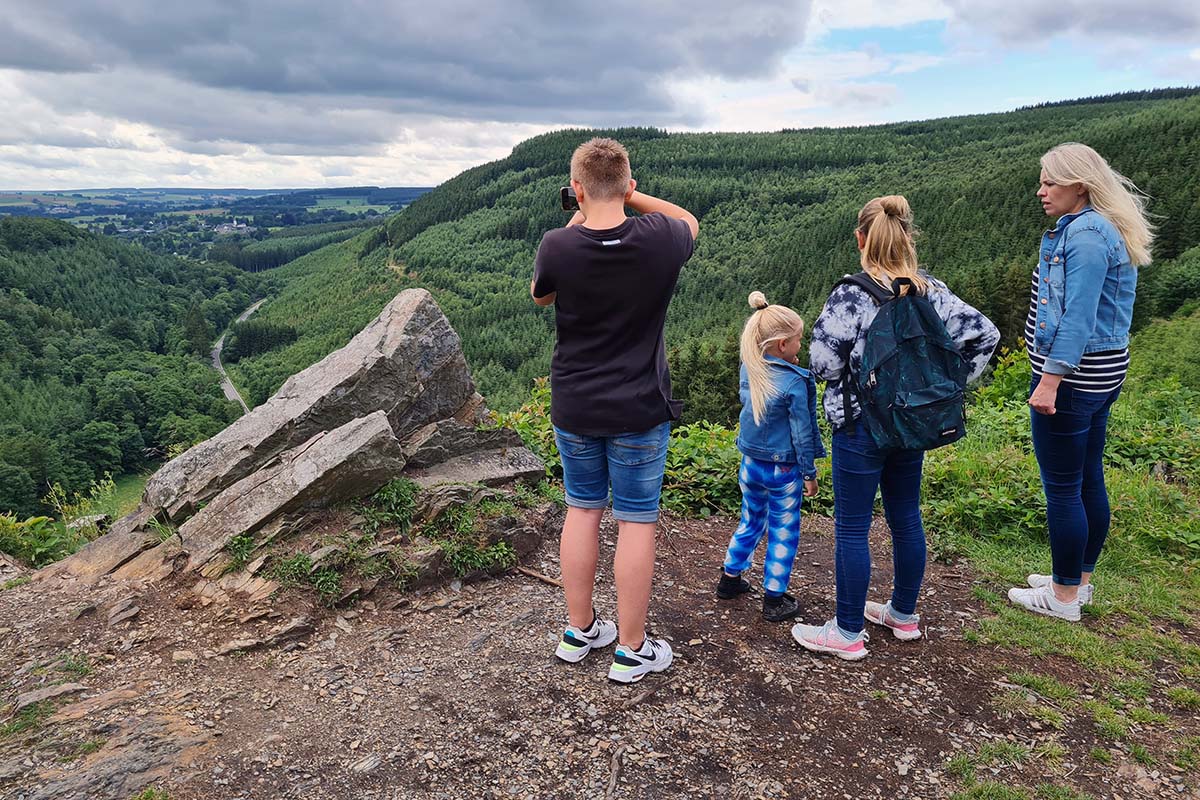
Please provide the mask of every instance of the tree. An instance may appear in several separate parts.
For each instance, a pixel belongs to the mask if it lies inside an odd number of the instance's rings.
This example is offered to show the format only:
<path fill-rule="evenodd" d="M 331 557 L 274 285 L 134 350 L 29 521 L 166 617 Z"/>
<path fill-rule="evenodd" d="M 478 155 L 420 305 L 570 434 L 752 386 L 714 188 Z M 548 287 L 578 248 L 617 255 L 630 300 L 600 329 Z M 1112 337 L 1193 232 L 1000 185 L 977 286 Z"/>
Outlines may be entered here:
<path fill-rule="evenodd" d="M 36 488 L 33 480 L 27 471 L 18 467 L 0 462 L 0 513 L 10 512 L 19 517 L 33 516 L 39 512 Z"/>
<path fill-rule="evenodd" d="M 199 356 L 205 356 L 208 352 L 210 343 L 213 338 L 213 330 L 203 314 L 200 302 L 194 299 L 186 312 L 184 320 L 184 335 L 192 352 Z"/>

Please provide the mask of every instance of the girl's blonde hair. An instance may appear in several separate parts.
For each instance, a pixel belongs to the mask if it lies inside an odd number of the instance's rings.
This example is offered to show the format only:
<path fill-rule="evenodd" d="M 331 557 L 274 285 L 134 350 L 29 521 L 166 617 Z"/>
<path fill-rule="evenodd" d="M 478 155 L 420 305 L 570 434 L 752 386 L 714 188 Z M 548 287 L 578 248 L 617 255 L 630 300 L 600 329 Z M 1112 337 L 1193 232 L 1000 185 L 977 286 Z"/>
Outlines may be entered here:
<path fill-rule="evenodd" d="M 890 291 L 895 278 L 909 278 L 920 294 L 927 294 L 930 282 L 919 272 L 914 240 L 917 233 L 913 221 L 913 214 L 906 198 L 900 195 L 891 195 L 872 199 L 863 207 L 858 216 L 857 230 L 863 234 L 865 241 L 860 253 L 860 265 L 874 280 Z"/>
<path fill-rule="evenodd" d="M 756 424 L 761 423 L 767 401 L 777 395 L 778 389 L 771 377 L 769 365 L 765 358 L 765 350 L 773 343 L 795 335 L 803 335 L 804 323 L 801 317 L 789 307 L 768 304 L 762 292 L 754 291 L 748 297 L 749 305 L 756 310 L 746 322 L 740 340 L 740 358 L 747 371 L 753 417 Z"/>
<path fill-rule="evenodd" d="M 1087 191 L 1090 205 L 1113 224 L 1121 234 L 1133 264 L 1140 267 L 1151 263 L 1151 248 L 1154 237 L 1154 229 L 1148 218 L 1146 207 L 1148 199 L 1130 180 L 1116 171 L 1092 147 L 1077 143 L 1064 143 L 1053 148 L 1041 157 L 1041 165 L 1050 180 L 1061 185 L 1081 184 Z"/>

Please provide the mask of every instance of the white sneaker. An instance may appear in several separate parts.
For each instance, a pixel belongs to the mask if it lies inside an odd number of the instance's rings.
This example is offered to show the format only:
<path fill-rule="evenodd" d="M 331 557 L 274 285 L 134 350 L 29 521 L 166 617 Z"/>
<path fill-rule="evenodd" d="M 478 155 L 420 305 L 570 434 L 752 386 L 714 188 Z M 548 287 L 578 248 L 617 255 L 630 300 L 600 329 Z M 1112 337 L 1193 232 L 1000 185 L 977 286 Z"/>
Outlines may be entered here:
<path fill-rule="evenodd" d="M 1013 588 L 1008 591 L 1009 601 L 1036 613 L 1075 622 L 1080 621 L 1080 602 L 1078 598 L 1074 601 L 1068 603 L 1059 601 L 1055 596 L 1051 585 L 1031 588 Z"/>
<path fill-rule="evenodd" d="M 884 604 L 867 600 L 864 611 L 864 618 L 873 623 L 891 629 L 895 638 L 905 641 L 915 640 L 921 637 L 920 622 L 920 614 L 914 614 L 906 621 L 899 621 L 895 616 L 896 612 L 892 608 L 890 603 Z"/>
<path fill-rule="evenodd" d="M 1031 574 L 1027 578 L 1027 582 L 1030 587 L 1038 588 L 1051 585 L 1053 579 L 1051 575 Z M 1094 591 L 1094 587 L 1091 583 L 1084 585 L 1080 585 L 1078 597 L 1081 604 L 1086 605 L 1092 602 Z"/>
<path fill-rule="evenodd" d="M 792 635 L 796 642 L 806 649 L 818 653 L 830 654 L 844 660 L 855 661 L 865 658 L 868 654 L 864 643 L 870 638 L 866 631 L 861 631 L 853 639 L 846 639 L 840 630 L 834 618 L 820 626 L 798 623 L 792 627 Z"/>
<path fill-rule="evenodd" d="M 567 626 L 556 648 L 555 655 L 562 660 L 573 663 L 578 662 L 584 658 L 591 650 L 609 645 L 617 638 L 617 627 L 615 622 L 596 617 L 590 628 L 585 631 L 573 626 Z"/>
<path fill-rule="evenodd" d="M 650 672 L 662 672 L 669 668 L 673 661 L 673 652 L 668 642 L 664 639 L 651 639 L 647 636 L 639 650 L 620 645 L 614 650 L 614 658 L 608 674 L 609 679 L 622 683 L 634 683 Z"/>

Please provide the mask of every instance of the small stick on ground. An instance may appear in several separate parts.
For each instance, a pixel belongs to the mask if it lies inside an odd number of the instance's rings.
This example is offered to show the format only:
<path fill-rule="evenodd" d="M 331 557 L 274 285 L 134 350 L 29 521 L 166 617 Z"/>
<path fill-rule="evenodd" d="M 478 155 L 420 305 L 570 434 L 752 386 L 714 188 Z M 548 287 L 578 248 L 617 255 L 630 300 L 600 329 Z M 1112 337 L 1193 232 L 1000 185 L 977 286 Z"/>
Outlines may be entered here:
<path fill-rule="evenodd" d="M 621 745 L 614 753 L 611 762 L 609 782 L 605 796 L 606 800 L 611 800 L 615 791 L 622 762 L 623 756 L 626 750 L 626 745 Z"/>
<path fill-rule="evenodd" d="M 563 584 L 558 580 L 519 565 L 514 568 L 519 572 L 523 574 L 559 588 L 563 588 Z"/>
<path fill-rule="evenodd" d="M 622 704 L 622 710 L 627 710 L 637 705 L 646 700 L 675 681 L 675 677 L 658 685 L 651 688 L 628 700 Z"/>

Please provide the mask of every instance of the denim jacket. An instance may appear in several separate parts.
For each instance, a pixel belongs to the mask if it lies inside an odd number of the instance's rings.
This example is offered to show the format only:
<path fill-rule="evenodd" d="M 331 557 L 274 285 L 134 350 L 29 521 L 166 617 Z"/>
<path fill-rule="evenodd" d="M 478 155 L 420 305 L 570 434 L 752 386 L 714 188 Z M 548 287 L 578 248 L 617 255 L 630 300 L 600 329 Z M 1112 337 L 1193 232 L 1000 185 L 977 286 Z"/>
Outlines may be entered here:
<path fill-rule="evenodd" d="M 740 430 L 736 445 L 741 453 L 754 459 L 771 462 L 798 464 L 804 480 L 816 479 L 814 459 L 826 457 L 817 422 L 815 382 L 808 370 L 772 356 L 766 356 L 778 391 L 767 402 L 761 424 L 756 424 L 752 410 L 747 373 L 743 364 L 740 371 L 740 396 L 743 406 L 740 416 Z"/>
<path fill-rule="evenodd" d="M 1036 351 L 1046 357 L 1044 373 L 1067 375 L 1077 370 L 1083 354 L 1124 349 L 1127 345 L 1137 280 L 1137 270 L 1131 263 L 1123 238 L 1110 221 L 1089 205 L 1079 212 L 1062 216 L 1054 228 L 1043 234 L 1038 261 L 1038 298 L 1034 339 Z"/>

